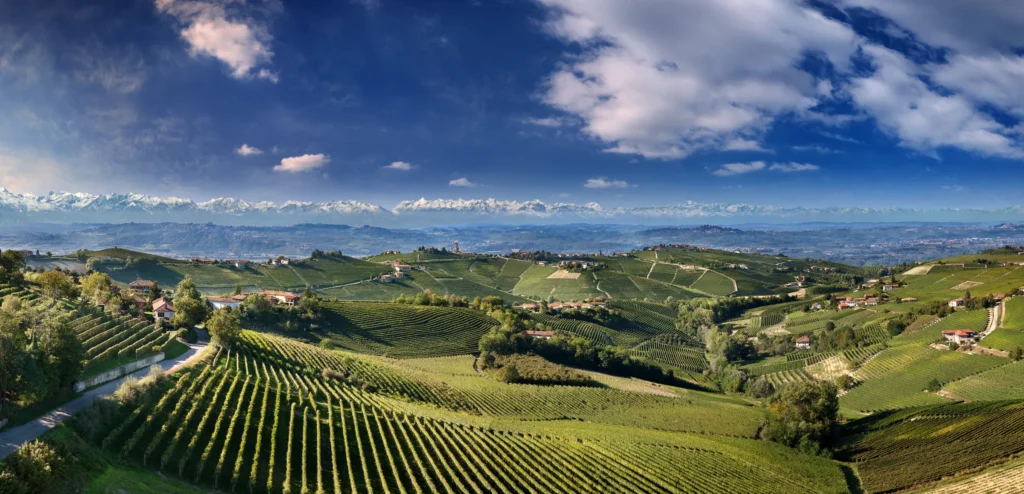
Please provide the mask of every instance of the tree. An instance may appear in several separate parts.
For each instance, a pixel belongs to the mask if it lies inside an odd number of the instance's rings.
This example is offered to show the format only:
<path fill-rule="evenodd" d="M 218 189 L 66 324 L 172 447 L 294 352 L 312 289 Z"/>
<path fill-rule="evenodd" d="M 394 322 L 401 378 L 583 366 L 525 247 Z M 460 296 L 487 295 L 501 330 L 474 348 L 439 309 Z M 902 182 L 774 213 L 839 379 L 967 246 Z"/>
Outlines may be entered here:
<path fill-rule="evenodd" d="M 176 308 L 179 303 L 184 300 L 189 299 L 200 301 L 202 300 L 202 296 L 191 277 L 187 276 L 179 282 L 176 288 L 173 300 L 173 304 Z"/>
<path fill-rule="evenodd" d="M 239 312 L 227 308 L 222 308 L 214 311 L 206 324 L 206 328 L 210 335 L 213 342 L 223 347 L 230 348 L 238 338 L 242 330 Z"/>
<path fill-rule="evenodd" d="M 159 283 L 156 281 L 154 281 L 153 285 L 150 289 L 147 296 L 147 301 L 150 305 L 155 300 L 162 297 L 163 293 L 162 289 L 159 287 Z"/>
<path fill-rule="evenodd" d="M 11 250 L 0 253 L 0 283 L 19 285 L 23 282 L 22 270 L 27 266 L 27 262 L 19 252 Z"/>
<path fill-rule="evenodd" d="M 838 388 L 845 390 L 850 389 L 855 383 L 854 379 L 848 374 L 844 374 L 839 376 L 836 380 L 836 384 Z"/>
<path fill-rule="evenodd" d="M 1010 358 L 1014 361 L 1018 361 L 1024 359 L 1024 350 L 1021 346 L 1017 346 L 1010 354 Z"/>
<path fill-rule="evenodd" d="M 241 295 L 243 292 L 242 288 L 240 285 L 236 285 L 234 289 L 231 294 L 233 296 Z"/>
<path fill-rule="evenodd" d="M 115 287 L 110 277 L 106 274 L 97 272 L 89 275 L 81 282 L 81 298 L 98 305 L 105 305 L 115 292 Z"/>
<path fill-rule="evenodd" d="M 16 295 L 10 294 L 5 297 L 1 306 L 2 310 L 9 313 L 16 313 L 21 310 L 22 306 L 22 302 L 20 298 Z"/>
<path fill-rule="evenodd" d="M 19 395 L 27 389 L 28 382 L 25 378 L 25 369 L 29 364 L 29 356 L 25 351 L 29 342 L 22 319 L 12 311 L 6 310 L 7 300 L 4 301 L 5 309 L 0 315 L 0 411 L 9 402 L 17 399 Z"/>
<path fill-rule="evenodd" d="M 198 324 L 202 323 L 207 317 L 209 313 L 209 309 L 206 303 L 200 300 L 189 298 L 185 298 L 174 302 L 174 315 L 171 322 L 178 327 L 191 328 Z"/>
<path fill-rule="evenodd" d="M 298 305 L 303 317 L 313 320 L 319 317 L 320 308 L 321 306 L 319 296 L 307 286 L 299 301 Z"/>
<path fill-rule="evenodd" d="M 937 378 L 933 378 L 927 385 L 926 390 L 930 392 L 937 392 L 942 388 L 942 384 Z"/>
<path fill-rule="evenodd" d="M 41 286 L 45 294 L 50 297 L 58 299 L 65 298 L 72 298 L 75 292 L 75 287 L 68 275 L 61 271 L 57 270 L 49 270 L 39 275 L 36 280 Z"/>
<path fill-rule="evenodd" d="M 769 408 L 772 413 L 769 423 L 764 432 L 770 439 L 792 447 L 798 447 L 806 453 L 819 453 L 829 445 L 834 435 L 839 407 L 836 384 L 828 382 L 819 382 L 807 381 L 788 384 L 771 404 Z"/>
<path fill-rule="evenodd" d="M 59 388 L 70 387 L 81 373 L 86 353 L 70 322 L 65 315 L 45 317 L 33 332 L 34 349 L 44 370 L 54 384 Z"/>

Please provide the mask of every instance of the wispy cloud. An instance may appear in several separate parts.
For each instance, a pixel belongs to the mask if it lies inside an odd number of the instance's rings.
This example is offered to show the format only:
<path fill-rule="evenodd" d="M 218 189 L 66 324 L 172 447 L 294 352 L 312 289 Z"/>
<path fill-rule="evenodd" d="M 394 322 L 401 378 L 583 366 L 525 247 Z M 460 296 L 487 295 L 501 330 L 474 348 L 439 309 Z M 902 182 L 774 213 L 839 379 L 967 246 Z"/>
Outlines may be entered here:
<path fill-rule="evenodd" d="M 583 185 L 585 188 L 596 189 L 603 189 L 614 188 L 621 189 L 630 187 L 630 184 L 622 180 L 610 180 L 604 177 L 595 177 L 587 180 Z"/>
<path fill-rule="evenodd" d="M 818 165 L 807 163 L 788 162 L 790 163 L 776 163 L 771 165 L 768 169 L 771 171 L 776 171 L 786 173 L 816 171 L 820 169 Z"/>
<path fill-rule="evenodd" d="M 415 168 L 417 166 L 407 162 L 401 161 L 395 161 L 388 165 L 382 167 L 382 168 L 392 170 L 405 171 L 409 171 Z"/>
<path fill-rule="evenodd" d="M 283 158 L 279 164 L 273 167 L 273 171 L 282 172 L 298 173 L 320 168 L 330 162 L 330 158 L 323 154 L 306 154 L 301 156 Z"/>
<path fill-rule="evenodd" d="M 807 163 L 800 163 L 796 162 L 767 164 L 763 161 L 755 161 L 746 163 L 731 163 L 722 165 L 711 174 L 721 177 L 740 175 L 767 170 L 775 172 L 789 173 L 815 171 L 821 169 L 818 165 Z"/>
<path fill-rule="evenodd" d="M 796 145 L 791 148 L 796 151 L 807 152 L 815 152 L 821 154 L 836 154 L 840 153 L 840 151 L 823 146 L 817 145 Z"/>
<path fill-rule="evenodd" d="M 470 188 L 477 187 L 478 184 L 471 182 L 467 177 L 460 177 L 462 178 L 454 179 L 449 181 L 448 185 L 454 187 L 463 187 Z"/>
<path fill-rule="evenodd" d="M 263 151 L 255 147 L 250 146 L 247 144 L 243 143 L 240 147 L 235 150 L 236 154 L 243 156 L 247 156 L 258 155 L 263 154 Z"/>
<path fill-rule="evenodd" d="M 542 118 L 526 118 L 521 121 L 524 123 L 542 127 L 557 128 L 567 126 L 572 124 L 572 120 L 566 118 L 556 117 L 544 117 Z"/>
<path fill-rule="evenodd" d="M 762 161 L 755 161 L 748 163 L 731 163 L 722 165 L 712 173 L 717 176 L 724 177 L 745 174 L 766 169 L 766 163 Z"/>
<path fill-rule="evenodd" d="M 723 150 L 728 151 L 749 151 L 766 152 L 770 153 L 774 151 L 762 147 L 761 143 L 755 140 L 742 138 L 735 138 L 727 141 L 723 146 Z"/>

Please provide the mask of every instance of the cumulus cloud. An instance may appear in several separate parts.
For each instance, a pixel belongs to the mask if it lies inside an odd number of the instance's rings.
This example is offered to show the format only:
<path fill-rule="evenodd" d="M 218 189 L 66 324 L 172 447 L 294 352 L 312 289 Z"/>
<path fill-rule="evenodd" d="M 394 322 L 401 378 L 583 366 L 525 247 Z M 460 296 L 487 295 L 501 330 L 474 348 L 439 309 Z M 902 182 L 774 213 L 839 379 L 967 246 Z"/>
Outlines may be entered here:
<path fill-rule="evenodd" d="M 630 187 L 630 184 L 622 180 L 610 180 L 604 177 L 590 178 L 582 185 L 586 188 L 595 189 L 600 189 L 617 188 L 621 189 Z"/>
<path fill-rule="evenodd" d="M 750 0 L 621 2 L 616 0 L 537 0 L 548 9 L 547 31 L 568 45 L 566 61 L 548 77 L 542 88 L 542 102 L 579 119 L 581 132 L 604 144 L 607 152 L 635 154 L 650 158 L 675 159 L 705 150 L 764 151 L 761 142 L 772 123 L 788 116 L 812 125 L 840 128 L 867 118 L 903 146 L 933 156 L 942 148 L 954 148 L 982 155 L 1024 159 L 1024 85 L 1017 83 L 1024 75 L 1024 8 L 1003 0 L 979 0 L 966 9 L 961 0 L 835 0 L 842 9 L 867 9 L 884 18 L 879 32 L 898 37 L 917 52 L 942 51 L 945 56 L 925 62 L 883 46 L 881 34 L 859 35 L 844 21 L 825 16 L 812 3 L 799 0 Z M 854 69 L 853 58 L 869 61 L 870 70 Z M 838 131 L 830 134 L 840 141 L 857 142 Z M 808 58 L 826 70 L 805 70 Z M 538 119 L 537 124 L 555 126 L 557 120 Z M 1006 121 L 1006 113 L 1019 121 Z"/>
<path fill-rule="evenodd" d="M 231 15 L 223 4 L 201 0 L 155 0 L 155 5 L 160 12 L 170 14 L 183 26 L 179 34 L 188 45 L 190 54 L 195 57 L 207 56 L 215 58 L 228 65 L 232 77 L 239 79 L 258 78 L 277 83 L 278 75 L 266 68 L 258 68 L 262 65 L 269 65 L 273 56 L 270 44 L 272 37 L 264 26 L 253 19 L 240 14 Z"/>
<path fill-rule="evenodd" d="M 390 164 L 383 167 L 385 169 L 404 171 L 411 171 L 416 166 L 407 162 L 399 161 L 395 161 Z"/>
<path fill-rule="evenodd" d="M 323 154 L 306 154 L 301 156 L 283 158 L 279 164 L 273 167 L 273 171 L 282 172 L 298 173 L 320 168 L 330 162 L 330 158 Z"/>
<path fill-rule="evenodd" d="M 236 154 L 243 156 L 247 156 L 258 155 L 263 154 L 263 151 L 255 147 L 253 147 L 243 143 L 240 147 L 235 150 Z"/>
<path fill-rule="evenodd" d="M 717 176 L 724 177 L 745 174 L 766 169 L 766 163 L 763 161 L 755 161 L 748 163 L 731 163 L 722 165 L 712 173 Z"/>
<path fill-rule="evenodd" d="M 771 171 L 776 171 L 786 173 L 816 171 L 820 169 L 818 165 L 807 163 L 790 162 L 788 163 L 773 163 L 768 169 Z"/>
<path fill-rule="evenodd" d="M 666 2 L 623 2 L 616 0 L 539 0 L 550 9 L 549 31 L 567 43 L 585 48 L 582 56 L 575 56 L 548 78 L 542 100 L 550 106 L 580 117 L 583 132 L 607 144 L 609 152 L 636 154 L 649 158 L 681 158 L 699 150 L 746 146 L 741 137 L 763 133 L 777 115 L 807 113 L 824 98 L 814 77 L 797 67 L 810 50 L 842 70 L 847 68 L 850 56 L 856 49 L 856 36 L 848 26 L 830 19 L 796 0 L 764 1 L 733 0 Z"/>
<path fill-rule="evenodd" d="M 476 183 L 472 182 L 466 177 L 461 177 L 461 178 L 450 180 L 448 185 L 454 187 L 465 187 L 470 188 L 478 186 Z"/>
<path fill-rule="evenodd" d="M 814 152 L 822 154 L 836 154 L 840 151 L 824 146 L 818 145 L 795 145 L 791 147 L 793 150 L 803 152 Z"/>
<path fill-rule="evenodd" d="M 954 147 L 984 155 L 1018 158 L 1024 157 L 1020 144 L 1020 135 L 1014 128 L 1005 126 L 989 115 L 979 110 L 964 96 L 935 90 L 922 80 L 923 69 L 896 51 L 870 43 L 862 48 L 876 68 L 870 76 L 852 79 L 849 90 L 854 102 L 873 116 L 882 130 L 898 139 L 903 146 L 929 154 L 942 147 Z"/>

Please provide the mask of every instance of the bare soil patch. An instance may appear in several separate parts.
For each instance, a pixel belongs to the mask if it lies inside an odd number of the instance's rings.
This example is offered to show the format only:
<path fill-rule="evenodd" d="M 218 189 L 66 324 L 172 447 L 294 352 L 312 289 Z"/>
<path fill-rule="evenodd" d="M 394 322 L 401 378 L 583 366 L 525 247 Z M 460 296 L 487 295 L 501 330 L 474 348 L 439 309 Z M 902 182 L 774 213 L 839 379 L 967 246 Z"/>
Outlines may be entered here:
<path fill-rule="evenodd" d="M 548 276 L 547 279 L 572 279 L 574 280 L 580 277 L 581 273 L 578 273 L 560 269 Z"/>

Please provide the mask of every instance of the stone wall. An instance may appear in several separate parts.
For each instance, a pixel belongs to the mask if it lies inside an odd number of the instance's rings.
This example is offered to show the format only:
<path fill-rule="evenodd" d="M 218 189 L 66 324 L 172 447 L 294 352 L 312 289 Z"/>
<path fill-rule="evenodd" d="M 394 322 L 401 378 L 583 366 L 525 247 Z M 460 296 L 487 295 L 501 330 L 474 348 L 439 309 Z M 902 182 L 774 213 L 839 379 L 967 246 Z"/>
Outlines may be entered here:
<path fill-rule="evenodd" d="M 166 355 L 162 352 L 152 356 L 133 362 L 81 381 L 76 382 L 74 386 L 74 391 L 80 392 L 88 388 L 114 380 L 164 360 Z"/>

